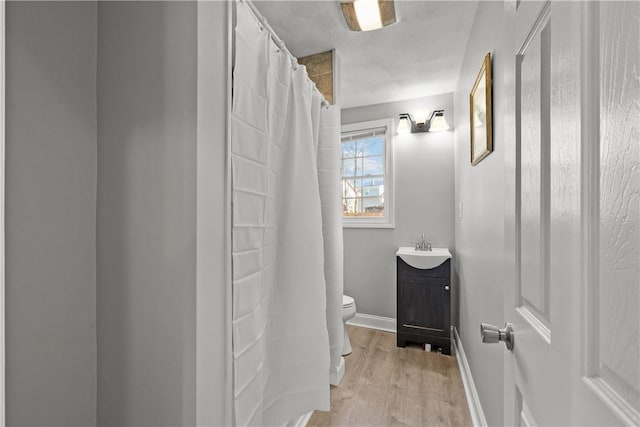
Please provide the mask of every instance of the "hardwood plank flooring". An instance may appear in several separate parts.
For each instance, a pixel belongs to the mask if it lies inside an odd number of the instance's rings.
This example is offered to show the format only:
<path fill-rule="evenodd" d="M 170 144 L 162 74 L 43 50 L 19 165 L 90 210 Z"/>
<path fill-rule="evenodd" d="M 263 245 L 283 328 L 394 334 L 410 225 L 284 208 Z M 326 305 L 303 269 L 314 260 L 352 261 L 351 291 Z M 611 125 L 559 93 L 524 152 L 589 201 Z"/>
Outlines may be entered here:
<path fill-rule="evenodd" d="M 396 347 L 396 334 L 347 325 L 353 350 L 351 355 L 345 357 L 346 374 L 338 387 L 331 386 L 331 412 L 315 411 L 306 426 L 471 426 L 471 421 L 460 375 L 455 357 L 423 351 L 419 346 L 402 348 Z"/>

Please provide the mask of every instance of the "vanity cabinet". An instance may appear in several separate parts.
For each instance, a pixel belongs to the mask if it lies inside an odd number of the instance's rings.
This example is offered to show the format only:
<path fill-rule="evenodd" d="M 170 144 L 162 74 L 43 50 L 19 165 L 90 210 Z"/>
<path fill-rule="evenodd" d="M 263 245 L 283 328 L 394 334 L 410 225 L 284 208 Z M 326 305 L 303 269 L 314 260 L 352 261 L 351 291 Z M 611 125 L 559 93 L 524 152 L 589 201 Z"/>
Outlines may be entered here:
<path fill-rule="evenodd" d="M 410 266 L 397 255 L 397 346 L 405 347 L 407 342 L 423 344 L 427 343 L 440 347 L 444 354 L 451 354 L 450 330 L 451 326 L 451 260 L 448 259 L 438 266 L 430 269 L 420 269 Z"/>

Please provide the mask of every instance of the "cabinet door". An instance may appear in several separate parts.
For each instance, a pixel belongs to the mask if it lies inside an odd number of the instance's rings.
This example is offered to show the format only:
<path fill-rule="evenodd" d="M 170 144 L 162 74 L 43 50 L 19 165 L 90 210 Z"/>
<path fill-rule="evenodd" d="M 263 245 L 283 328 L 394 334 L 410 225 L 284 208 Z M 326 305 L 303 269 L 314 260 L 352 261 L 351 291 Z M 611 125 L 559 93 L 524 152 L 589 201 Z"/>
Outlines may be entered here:
<path fill-rule="evenodd" d="M 399 326 L 408 331 L 426 333 L 430 335 L 441 335 L 448 336 L 450 321 L 450 284 L 448 278 L 435 278 L 411 276 L 404 278 L 398 288 L 399 310 L 398 316 Z"/>

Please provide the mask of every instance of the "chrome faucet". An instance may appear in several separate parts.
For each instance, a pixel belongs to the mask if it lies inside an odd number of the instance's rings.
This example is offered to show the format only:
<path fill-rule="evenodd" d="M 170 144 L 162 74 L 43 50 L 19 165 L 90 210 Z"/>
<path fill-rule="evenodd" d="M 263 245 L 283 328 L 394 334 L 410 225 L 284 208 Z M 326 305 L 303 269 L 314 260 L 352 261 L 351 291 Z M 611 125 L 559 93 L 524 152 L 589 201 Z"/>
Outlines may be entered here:
<path fill-rule="evenodd" d="M 421 237 L 422 237 L 421 241 L 413 241 L 410 243 L 415 243 L 415 250 L 418 251 L 432 251 L 432 242 L 428 242 L 425 240 L 425 236 L 423 232 Z"/>

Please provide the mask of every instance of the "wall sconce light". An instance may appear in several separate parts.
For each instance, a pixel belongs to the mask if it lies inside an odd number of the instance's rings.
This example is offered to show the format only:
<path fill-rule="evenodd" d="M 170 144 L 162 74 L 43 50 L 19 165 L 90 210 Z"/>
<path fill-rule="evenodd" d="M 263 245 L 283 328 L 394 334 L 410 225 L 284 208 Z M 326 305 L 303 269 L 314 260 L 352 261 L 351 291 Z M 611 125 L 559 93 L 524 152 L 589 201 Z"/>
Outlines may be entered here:
<path fill-rule="evenodd" d="M 399 115 L 400 119 L 397 130 L 398 134 L 402 134 L 426 132 L 443 131 L 449 129 L 449 126 L 444 116 L 444 110 L 435 110 L 428 119 L 420 119 L 414 120 L 409 113 L 403 113 Z"/>
<path fill-rule="evenodd" d="M 395 9 L 395 5 L 393 0 L 346 0 L 340 2 L 341 9 L 348 27 L 352 31 L 369 31 L 379 29 L 400 21 Z"/>

